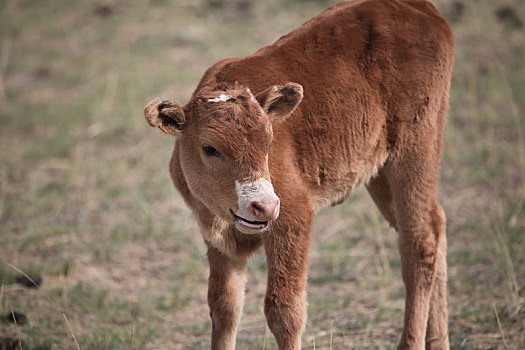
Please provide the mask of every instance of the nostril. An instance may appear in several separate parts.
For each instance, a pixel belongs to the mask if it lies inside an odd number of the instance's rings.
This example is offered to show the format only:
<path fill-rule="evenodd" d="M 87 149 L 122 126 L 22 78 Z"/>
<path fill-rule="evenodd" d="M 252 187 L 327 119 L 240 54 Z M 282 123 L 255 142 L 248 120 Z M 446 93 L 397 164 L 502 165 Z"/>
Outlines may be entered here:
<path fill-rule="evenodd" d="M 280 204 L 280 200 L 275 203 L 270 205 L 259 202 L 250 202 L 250 210 L 256 218 L 262 221 L 273 220 L 278 216 Z"/>
<path fill-rule="evenodd" d="M 264 210 L 264 209 L 260 203 L 255 202 L 251 202 L 250 205 L 251 211 L 255 214 L 253 215 L 258 216 L 265 211 Z"/>

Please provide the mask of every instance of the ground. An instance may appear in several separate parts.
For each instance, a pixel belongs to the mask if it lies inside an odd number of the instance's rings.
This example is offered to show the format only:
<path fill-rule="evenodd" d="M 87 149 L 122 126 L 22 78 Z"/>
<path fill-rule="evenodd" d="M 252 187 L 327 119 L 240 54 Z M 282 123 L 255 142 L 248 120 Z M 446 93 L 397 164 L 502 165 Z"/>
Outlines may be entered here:
<path fill-rule="evenodd" d="M 167 168 L 173 140 L 145 124 L 142 107 L 156 95 L 185 103 L 206 68 L 223 57 L 248 55 L 330 5 L 333 1 L 165 0 L 52 1 L 0 0 L 0 336 L 22 341 L 24 349 L 208 349 L 211 325 L 206 304 L 207 273 L 205 248 L 196 223 L 171 184 Z M 456 35 L 456 60 L 441 172 L 440 199 L 448 218 L 450 338 L 453 349 L 525 349 L 525 88 L 525 9 L 519 0 L 491 1 L 437 0 L 433 2 L 449 21 Z M 396 233 L 385 223 L 366 192 L 360 188 L 341 206 L 324 210 L 315 217 L 308 291 L 308 321 L 303 338 L 304 349 L 394 349 L 401 335 L 404 293 L 400 275 Z M 273 349 L 277 347 L 268 329 L 262 312 L 266 270 L 264 256 L 259 253 L 249 263 L 246 305 L 238 337 L 238 349 Z M 33 290 L 15 282 L 21 271 L 44 278 L 41 287 Z M 17 325 L 6 321 L 12 310 L 26 314 L 28 323 Z"/>

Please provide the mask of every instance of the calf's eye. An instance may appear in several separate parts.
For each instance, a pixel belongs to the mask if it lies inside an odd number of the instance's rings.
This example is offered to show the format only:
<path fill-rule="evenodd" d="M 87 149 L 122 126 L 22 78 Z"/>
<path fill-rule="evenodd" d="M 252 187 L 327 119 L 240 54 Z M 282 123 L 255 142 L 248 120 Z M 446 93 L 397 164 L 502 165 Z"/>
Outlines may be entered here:
<path fill-rule="evenodd" d="M 219 153 L 214 147 L 207 145 L 203 145 L 202 147 L 205 154 L 209 156 L 218 156 L 219 154 Z"/>

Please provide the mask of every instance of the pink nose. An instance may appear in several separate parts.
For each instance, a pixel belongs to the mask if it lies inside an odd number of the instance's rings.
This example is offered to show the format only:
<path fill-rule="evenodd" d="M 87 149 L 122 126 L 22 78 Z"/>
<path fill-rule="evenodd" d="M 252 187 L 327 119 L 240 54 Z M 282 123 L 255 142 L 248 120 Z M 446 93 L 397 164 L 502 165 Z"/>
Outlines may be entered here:
<path fill-rule="evenodd" d="M 269 204 L 258 202 L 250 202 L 250 209 L 253 214 L 258 221 L 265 221 L 274 220 L 278 217 L 279 213 L 280 204 L 280 200 L 277 200 L 276 202 Z"/>

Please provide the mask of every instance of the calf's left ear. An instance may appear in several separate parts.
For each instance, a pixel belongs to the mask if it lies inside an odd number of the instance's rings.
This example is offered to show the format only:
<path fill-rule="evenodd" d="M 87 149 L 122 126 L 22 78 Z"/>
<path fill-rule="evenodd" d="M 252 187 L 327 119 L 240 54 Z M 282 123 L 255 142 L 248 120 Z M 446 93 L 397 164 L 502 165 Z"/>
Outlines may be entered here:
<path fill-rule="evenodd" d="M 146 120 L 150 126 L 158 127 L 165 133 L 171 135 L 178 136 L 182 135 L 183 130 L 186 123 L 186 119 L 184 111 L 180 105 L 173 101 L 161 101 L 158 97 L 145 106 L 144 112 Z"/>
<path fill-rule="evenodd" d="M 283 121 L 293 113 L 303 98 L 303 87 L 299 84 L 291 82 L 283 86 L 272 86 L 258 94 L 256 98 L 260 105 L 271 119 L 271 120 L 276 122 Z"/>

